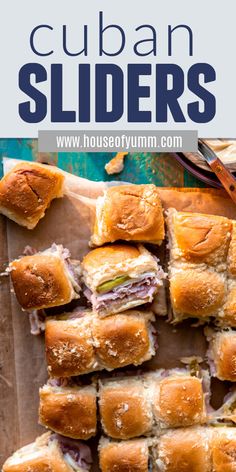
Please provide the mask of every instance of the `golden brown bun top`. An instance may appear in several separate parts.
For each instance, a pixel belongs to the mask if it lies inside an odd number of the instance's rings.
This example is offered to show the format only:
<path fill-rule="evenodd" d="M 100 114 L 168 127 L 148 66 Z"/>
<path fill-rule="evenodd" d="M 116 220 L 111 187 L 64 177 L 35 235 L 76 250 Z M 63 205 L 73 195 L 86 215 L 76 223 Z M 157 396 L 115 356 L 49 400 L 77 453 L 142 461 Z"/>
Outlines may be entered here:
<path fill-rule="evenodd" d="M 215 343 L 213 340 L 214 348 L 214 361 L 216 365 L 217 369 L 217 375 L 223 380 L 236 381 L 236 332 L 231 331 L 229 332 L 217 333 L 215 339 Z"/>
<path fill-rule="evenodd" d="M 98 268 L 105 262 L 108 264 L 117 264 L 128 261 L 126 259 L 134 259 L 140 256 L 140 252 L 137 246 L 133 246 L 126 244 L 115 244 L 113 245 L 109 245 L 99 248 L 97 248 L 89 252 L 83 259 L 82 266 L 88 271 L 97 267 Z"/>
<path fill-rule="evenodd" d="M 88 439 L 96 434 L 97 419 L 96 410 L 96 390 L 95 386 L 81 387 L 54 387 L 46 385 L 40 389 L 40 396 L 39 419 L 41 424 L 60 434 L 71 438 L 87 440 Z"/>
<path fill-rule="evenodd" d="M 213 215 L 209 215 L 186 212 L 177 212 L 173 211 L 174 219 L 174 234 L 179 249 L 186 260 L 194 262 L 205 262 L 210 264 L 214 264 L 225 261 L 228 249 L 232 228 L 232 224 L 230 220 L 224 217 Z"/>
<path fill-rule="evenodd" d="M 113 244 L 92 250 L 83 259 L 82 264 L 83 278 L 86 285 L 90 290 L 95 291 L 98 286 L 105 281 L 112 280 L 119 276 L 127 275 L 131 278 L 135 278 L 146 272 L 151 272 L 158 275 L 159 267 L 156 260 L 153 256 L 143 245 Z"/>
<path fill-rule="evenodd" d="M 170 283 L 170 290 L 173 309 L 177 314 L 187 314 L 194 317 L 205 317 L 216 314 L 217 310 L 222 306 L 225 294 L 225 287 L 224 280 L 218 274 L 208 270 L 203 270 L 185 269 L 180 272 L 176 271 L 171 278 Z"/>
<path fill-rule="evenodd" d="M 36 255 L 22 257 L 21 259 L 13 261 L 10 265 L 11 271 L 10 273 L 16 296 L 20 305 L 25 309 L 31 309 L 44 308 L 62 305 L 70 302 L 73 297 L 73 288 L 68 278 L 63 261 L 58 257 L 48 254 L 34 254 Z"/>
<path fill-rule="evenodd" d="M 47 433 L 37 438 L 35 442 L 28 446 L 22 448 L 17 451 L 4 463 L 3 468 L 3 472 L 69 472 L 73 472 L 73 470 L 66 462 L 60 450 L 56 441 L 54 441 L 48 446 L 44 443 L 44 438 L 48 439 L 50 437 L 50 433 Z"/>
<path fill-rule="evenodd" d="M 19 223 L 22 224 L 30 229 L 34 228 L 39 220 L 44 214 L 52 199 L 63 196 L 63 188 L 64 178 L 63 174 L 54 167 L 35 163 L 29 163 L 23 162 L 16 165 L 10 172 L 6 174 L 0 182 L 0 208 L 5 208 L 9 213 L 9 217 L 16 215 Z"/>
<path fill-rule="evenodd" d="M 105 365 L 108 368 L 114 369 L 131 364 L 138 365 L 151 357 L 150 352 L 151 343 L 149 331 L 149 322 L 153 316 L 151 313 L 144 314 L 136 310 L 131 310 L 126 312 L 108 317 L 101 320 L 96 320 L 94 327 L 93 336 L 95 341 L 96 353 L 101 363 Z"/>
<path fill-rule="evenodd" d="M 159 454 L 159 459 L 163 465 L 163 471 L 168 472 L 211 472 L 210 460 L 206 438 L 204 434 L 205 429 L 197 428 L 186 428 L 180 429 L 173 430 L 161 437 L 159 441 L 159 446 L 158 450 Z"/>
<path fill-rule="evenodd" d="M 101 442 L 100 449 L 99 459 L 100 467 L 102 472 L 148 472 L 148 448 L 146 440 L 130 440 L 132 441 L 120 442 L 108 442 L 103 445 Z"/>
<path fill-rule="evenodd" d="M 83 317 L 76 319 L 66 320 L 50 319 L 46 321 L 45 334 L 45 344 L 49 375 L 53 377 L 69 377 L 75 375 L 80 375 L 92 370 L 94 365 L 96 362 L 94 349 L 92 345 L 92 337 L 91 326 L 92 322 L 89 317 Z"/>
<path fill-rule="evenodd" d="M 212 452 L 213 468 L 214 472 L 236 472 L 236 428 L 219 428 L 214 432 L 212 444 L 211 442 Z"/>
<path fill-rule="evenodd" d="M 111 382 L 100 388 L 99 402 L 101 422 L 102 422 L 104 432 L 109 436 L 118 439 L 127 439 L 140 436 L 151 430 L 152 422 L 151 406 L 148 400 L 145 396 L 145 391 L 141 381 L 131 381 L 129 378 L 123 381 Z"/>
<path fill-rule="evenodd" d="M 232 221 L 232 233 L 231 238 L 228 255 L 228 270 L 230 275 L 234 277 L 236 276 L 236 221 Z"/>
<path fill-rule="evenodd" d="M 163 379 L 160 383 L 159 401 L 158 410 L 158 416 L 165 425 L 169 427 L 188 426 L 195 423 L 199 423 L 205 419 L 204 406 L 204 399 L 201 380 L 197 378 L 188 376 L 179 376 L 179 377 Z"/>
<path fill-rule="evenodd" d="M 98 198 L 94 234 L 91 240 L 92 244 L 97 245 L 101 245 L 108 242 L 114 242 L 120 240 L 147 242 L 152 242 L 160 244 L 164 238 L 164 222 L 162 206 L 157 188 L 153 184 L 147 185 L 130 185 L 114 186 L 105 191 L 104 197 Z"/>
<path fill-rule="evenodd" d="M 225 327 L 236 327 L 236 280 L 232 281 L 228 283 L 228 290 L 223 309 L 223 313 L 221 317 L 217 320 L 219 325 Z"/>

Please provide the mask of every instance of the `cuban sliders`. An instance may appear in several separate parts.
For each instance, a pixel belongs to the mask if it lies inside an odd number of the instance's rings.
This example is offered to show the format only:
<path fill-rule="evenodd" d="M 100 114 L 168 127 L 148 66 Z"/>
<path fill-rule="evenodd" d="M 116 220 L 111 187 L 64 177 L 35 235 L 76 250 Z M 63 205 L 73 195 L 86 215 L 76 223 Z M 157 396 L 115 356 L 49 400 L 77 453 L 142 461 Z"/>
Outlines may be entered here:
<path fill-rule="evenodd" d="M 212 317 L 220 326 L 236 326 L 236 306 L 235 302 L 236 290 L 236 223 L 224 217 L 212 215 L 182 212 L 177 212 L 174 208 L 167 211 L 167 222 L 169 242 L 170 258 L 169 267 L 170 295 L 172 306 L 172 322 L 176 323 L 190 317 L 197 318 L 203 321 L 209 321 Z"/>
<path fill-rule="evenodd" d="M 28 310 L 41 309 L 63 305 L 68 303 L 72 300 L 80 297 L 79 293 L 81 289 L 79 283 L 81 272 L 79 261 L 70 259 L 70 251 L 61 245 L 54 244 L 50 248 L 32 255 L 22 257 L 14 261 L 9 264 L 9 270 L 16 296 L 19 303 L 24 310 Z"/>
<path fill-rule="evenodd" d="M 50 432 L 44 434 L 36 439 L 34 443 L 28 445 L 18 450 L 10 457 L 6 461 L 3 465 L 3 472 L 44 472 L 48 471 L 53 472 L 83 472 L 91 470 L 92 459 L 90 449 L 87 445 L 81 442 L 66 438 Z"/>
<path fill-rule="evenodd" d="M 147 439 L 140 439 L 125 441 L 110 441 L 102 437 L 99 444 L 99 451 L 100 467 L 102 472 L 151 472 L 234 472 L 236 469 L 236 428 L 223 427 L 215 428 L 196 426 L 198 427 L 181 428 L 168 431 L 159 438 Z"/>
<path fill-rule="evenodd" d="M 129 377 L 105 379 L 99 382 L 99 401 L 100 417 L 104 433 L 109 436 L 116 439 L 128 439 L 144 435 L 160 434 L 163 429 L 200 424 L 204 424 L 207 420 L 207 411 L 206 411 L 208 391 L 208 386 L 203 386 L 203 379 L 192 376 L 187 369 L 173 369 L 169 371 L 160 370 L 137 377 Z"/>
<path fill-rule="evenodd" d="M 211 375 L 220 379 L 220 380 L 227 381 L 236 382 L 236 332 L 230 329 L 223 331 L 216 331 L 206 328 L 205 333 L 209 342 L 209 347 L 207 353 L 208 361 L 211 371 Z"/>
<path fill-rule="evenodd" d="M 91 238 L 91 246 L 101 246 L 106 243 L 113 242 L 120 240 L 151 243 L 160 245 L 165 237 L 164 222 L 163 211 L 157 187 L 151 184 L 146 185 L 124 185 L 111 187 L 104 191 L 104 195 L 97 198 L 96 211 L 96 215 L 94 227 L 94 232 Z"/>
<path fill-rule="evenodd" d="M 23 162 L 18 164 L 9 172 L 4 176 L 0 182 L 0 213 L 1 213 L 17 223 L 30 229 L 34 229 L 40 219 L 44 217 L 46 209 L 50 206 L 52 200 L 63 196 L 64 190 L 64 176 L 58 169 L 52 166 L 28 162 Z"/>
<path fill-rule="evenodd" d="M 158 264 L 157 260 L 143 245 L 114 244 L 95 249 L 89 252 L 84 258 L 82 262 L 82 277 L 86 287 L 85 294 L 92 304 L 93 309 L 99 316 L 104 317 L 114 313 L 118 313 L 131 308 L 144 304 L 152 302 L 156 293 L 163 283 L 162 281 L 165 275 L 162 269 Z"/>
<path fill-rule="evenodd" d="M 39 423 L 48 428 L 64 436 L 76 439 L 81 439 L 86 440 L 95 435 L 97 428 L 97 408 L 96 404 L 97 394 L 97 390 L 95 382 L 89 385 L 80 385 L 75 378 L 66 378 L 62 379 L 49 379 L 47 383 L 39 391 L 40 402 L 39 409 Z"/>
<path fill-rule="evenodd" d="M 53 377 L 66 377 L 75 376 L 103 369 L 111 370 L 132 364 L 139 365 L 148 360 L 155 354 L 155 340 L 154 329 L 151 324 L 154 319 L 152 312 L 144 312 L 136 310 L 132 310 L 102 319 L 99 319 L 96 315 L 91 312 L 84 312 L 84 315 L 69 314 L 56 317 L 46 320 L 45 335 L 46 353 L 49 375 Z"/>

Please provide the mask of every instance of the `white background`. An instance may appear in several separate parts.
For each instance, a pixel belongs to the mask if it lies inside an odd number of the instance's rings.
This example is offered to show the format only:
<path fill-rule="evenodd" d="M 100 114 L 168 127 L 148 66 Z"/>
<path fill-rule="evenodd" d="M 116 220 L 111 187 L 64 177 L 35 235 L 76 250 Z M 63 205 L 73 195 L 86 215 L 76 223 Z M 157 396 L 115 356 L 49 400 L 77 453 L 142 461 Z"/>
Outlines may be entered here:
<path fill-rule="evenodd" d="M 89 0 L 39 0 L 7 0 L 1 8 L 0 47 L 1 62 L 0 81 L 0 137 L 37 137 L 38 129 L 109 129 L 197 129 L 201 137 L 236 137 L 235 113 L 236 107 L 236 57 L 235 53 L 236 37 L 235 19 L 236 15 L 236 0 L 196 0 L 148 0 L 144 1 L 132 0 L 105 0 L 101 1 Z M 217 97 L 217 112 L 213 121 L 207 124 L 197 125 L 188 120 L 185 124 L 175 123 L 170 119 L 167 125 L 153 123 L 141 124 L 127 124 L 126 114 L 119 122 L 110 124 L 95 124 L 93 113 L 91 123 L 59 124 L 50 124 L 50 115 L 40 124 L 28 124 L 23 122 L 18 115 L 18 104 L 28 98 L 18 89 L 18 72 L 22 65 L 28 62 L 39 62 L 49 70 L 50 63 L 64 63 L 64 106 L 73 110 L 77 102 L 77 66 L 79 62 L 93 63 L 110 61 L 123 66 L 129 62 L 174 62 L 187 69 L 195 62 L 208 62 L 215 68 L 217 76 L 216 84 L 208 84 L 207 88 Z M 103 10 L 105 24 L 112 23 L 120 24 L 126 32 L 126 48 L 122 55 L 112 58 L 98 57 L 98 11 Z M 158 57 L 149 56 L 142 58 L 135 56 L 132 51 L 134 43 L 144 37 L 134 29 L 139 25 L 146 23 L 152 24 L 156 28 L 158 36 Z M 176 33 L 176 40 L 174 44 L 174 54 L 172 58 L 167 57 L 167 24 L 174 26 L 182 23 L 190 25 L 194 33 L 194 57 L 189 57 L 187 51 L 187 43 L 183 32 Z M 89 25 L 89 57 L 66 57 L 62 49 L 62 24 L 68 24 L 71 49 L 77 49 L 81 44 L 84 23 Z M 54 27 L 54 32 L 46 32 L 44 38 L 40 34 L 40 46 L 54 48 L 55 52 L 52 56 L 41 58 L 34 55 L 29 46 L 29 36 L 32 29 L 40 23 L 49 24 Z M 151 98 L 144 101 L 145 109 L 153 109 L 153 117 L 155 117 L 155 93 L 154 77 L 144 79 L 152 87 Z M 194 96 L 186 90 L 181 103 L 184 113 L 188 102 L 193 100 Z M 48 84 L 40 84 L 39 88 L 50 97 L 50 72 Z M 112 36 L 109 41 L 109 47 L 114 46 Z M 95 99 L 92 94 L 92 104 Z"/>

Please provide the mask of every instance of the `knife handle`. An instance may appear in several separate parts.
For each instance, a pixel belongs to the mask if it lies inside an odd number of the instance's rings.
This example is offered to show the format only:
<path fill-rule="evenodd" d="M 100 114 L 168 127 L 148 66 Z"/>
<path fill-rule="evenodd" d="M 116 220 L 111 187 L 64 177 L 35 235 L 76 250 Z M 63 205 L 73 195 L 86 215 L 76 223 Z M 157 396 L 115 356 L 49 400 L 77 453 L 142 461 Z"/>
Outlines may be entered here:
<path fill-rule="evenodd" d="M 230 196 L 232 200 L 236 203 L 236 181 L 230 172 L 222 163 L 219 159 L 215 159 L 215 161 L 211 162 L 211 167 L 226 190 Z"/>

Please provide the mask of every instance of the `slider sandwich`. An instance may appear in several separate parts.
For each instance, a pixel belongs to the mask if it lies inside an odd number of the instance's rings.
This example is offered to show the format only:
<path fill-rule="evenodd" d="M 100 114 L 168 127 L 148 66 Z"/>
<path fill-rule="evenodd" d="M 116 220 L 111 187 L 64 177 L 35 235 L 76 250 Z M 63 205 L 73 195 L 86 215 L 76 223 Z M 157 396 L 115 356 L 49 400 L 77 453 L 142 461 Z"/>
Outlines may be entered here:
<path fill-rule="evenodd" d="M 39 422 L 44 426 L 64 436 L 76 439 L 81 439 L 86 440 L 96 435 L 97 425 L 97 418 L 96 403 L 97 393 L 96 384 L 84 385 L 79 385 L 76 378 L 50 379 L 39 391 L 40 400 L 39 411 Z"/>
<path fill-rule="evenodd" d="M 171 370 L 160 370 L 137 377 L 129 377 L 105 379 L 99 381 L 99 401 L 100 417 L 103 430 L 106 435 L 116 439 L 129 439 L 143 435 L 147 436 L 161 434 L 163 429 L 188 426 L 196 424 L 203 424 L 207 422 L 207 411 L 208 389 L 207 380 L 190 375 L 188 369 L 173 369 Z"/>
<path fill-rule="evenodd" d="M 207 354 L 208 358 L 208 362 L 211 370 L 211 375 L 218 378 L 223 381 L 228 380 L 226 381 L 236 382 L 236 332 L 230 329 L 226 331 L 215 331 L 205 328 L 205 333 L 209 342 L 209 346 Z"/>
<path fill-rule="evenodd" d="M 46 320 L 45 335 L 46 355 L 48 366 L 48 372 L 51 377 L 65 377 L 76 376 L 104 369 L 111 370 L 132 364 L 139 365 L 148 360 L 155 354 L 155 333 L 151 323 L 154 319 L 152 312 L 143 312 L 136 310 L 131 310 L 126 312 L 101 319 L 91 312 L 86 312 L 78 314 L 68 314 L 55 317 Z"/>
<path fill-rule="evenodd" d="M 215 472 L 219 469 L 213 469 L 211 459 L 210 441 L 212 433 L 211 429 L 202 427 L 191 427 L 167 431 L 153 446 L 152 453 L 153 457 L 154 471 L 169 472 Z"/>
<path fill-rule="evenodd" d="M 152 301 L 159 288 L 163 284 L 162 280 L 165 275 L 162 269 L 158 264 L 156 259 L 143 245 L 133 246 L 126 244 L 114 244 L 95 249 L 89 252 L 84 258 L 82 262 L 82 275 L 83 281 L 86 287 L 85 294 L 92 304 L 93 309 L 99 316 L 104 317 L 114 313 L 118 313 L 123 311 Z"/>
<path fill-rule="evenodd" d="M 212 317 L 219 319 L 222 315 L 224 305 L 227 293 L 227 257 L 232 234 L 232 223 L 229 219 L 219 216 L 182 212 L 178 212 L 174 209 L 168 210 L 167 221 L 169 241 L 170 258 L 169 269 L 170 293 L 173 315 L 173 322 L 177 323 L 185 318 L 194 317 L 207 321 Z"/>
<path fill-rule="evenodd" d="M 87 445 L 81 442 L 66 438 L 49 432 L 44 434 L 36 439 L 35 442 L 23 447 L 17 451 L 10 457 L 6 461 L 3 465 L 2 472 L 83 472 L 91 470 L 92 459 L 90 449 Z"/>
<path fill-rule="evenodd" d="M 234 408 L 236 394 L 235 392 L 227 398 L 219 410 L 213 411 L 209 404 L 209 377 L 205 371 L 201 372 L 201 377 L 196 377 L 186 369 L 176 369 L 166 370 L 162 369 L 145 374 L 140 373 L 136 376 L 120 373 L 114 377 L 99 379 L 98 384 L 98 389 L 95 381 L 89 385 L 82 385 L 77 377 L 56 379 L 52 377 L 40 391 L 39 423 L 64 436 L 79 439 L 88 439 L 96 434 L 97 421 L 100 421 L 103 433 L 112 438 L 126 440 L 141 436 L 161 436 L 166 429 L 184 427 L 193 425 L 225 423 L 231 424 L 235 421 Z M 99 402 L 99 414 L 97 417 L 96 404 L 97 397 Z"/>
<path fill-rule="evenodd" d="M 101 246 L 107 243 L 114 242 L 118 240 L 151 243 L 160 245 L 165 238 L 163 211 L 158 191 L 156 186 L 150 184 L 148 185 L 128 185 L 116 186 L 106 189 L 103 196 L 97 198 L 95 223 L 94 228 L 94 232 L 91 238 L 91 246 Z"/>
<path fill-rule="evenodd" d="M 213 472 L 236 472 L 236 428 L 224 427 L 198 427 L 181 428 L 168 431 L 158 438 L 140 439 L 125 441 L 112 441 L 102 437 L 99 444 L 99 460 L 101 472 Z"/>
<path fill-rule="evenodd" d="M 20 225 L 30 229 L 34 229 L 40 219 L 44 217 L 46 209 L 49 207 L 53 199 L 62 197 L 64 192 L 64 176 L 59 170 L 52 166 L 28 162 L 23 162 L 18 164 L 9 172 L 4 176 L 0 182 L 0 213 L 6 216 Z"/>
<path fill-rule="evenodd" d="M 9 268 L 10 274 L 17 299 L 23 310 L 45 309 L 51 307 L 60 306 L 68 303 L 72 300 L 80 297 L 79 293 L 81 289 L 79 284 L 80 272 L 80 265 L 79 261 L 70 259 L 70 254 L 69 250 L 60 245 L 54 243 L 51 247 L 43 251 L 29 256 L 25 256 L 10 263 Z"/>
<path fill-rule="evenodd" d="M 148 472 L 153 470 L 152 465 L 149 448 L 149 441 L 146 439 L 139 439 L 119 442 L 117 441 L 110 441 L 109 439 L 102 437 L 99 443 L 99 463 L 101 472 Z"/>

